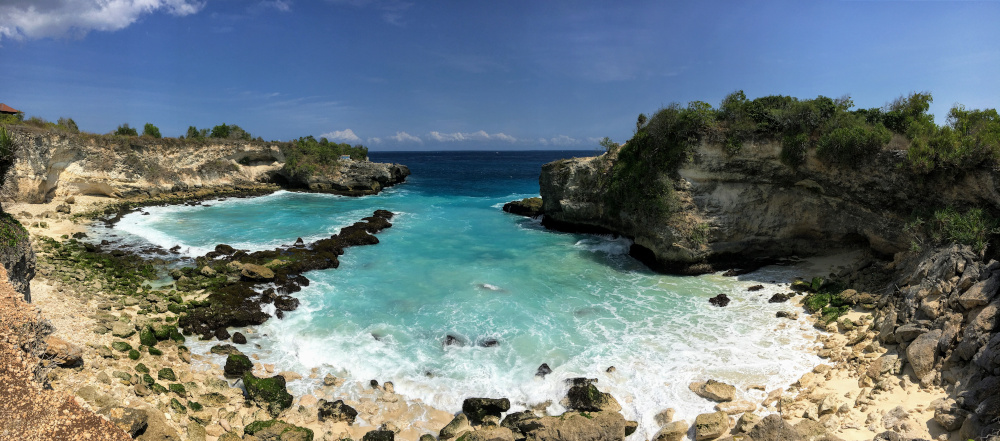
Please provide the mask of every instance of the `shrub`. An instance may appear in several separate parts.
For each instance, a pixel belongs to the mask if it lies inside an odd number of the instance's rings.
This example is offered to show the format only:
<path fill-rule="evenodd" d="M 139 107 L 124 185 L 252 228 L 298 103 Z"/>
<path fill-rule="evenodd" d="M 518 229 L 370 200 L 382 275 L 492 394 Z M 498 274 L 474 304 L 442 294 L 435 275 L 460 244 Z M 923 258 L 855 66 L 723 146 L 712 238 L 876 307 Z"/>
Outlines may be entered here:
<path fill-rule="evenodd" d="M 159 128 L 151 123 L 145 123 L 143 131 L 143 136 L 149 136 L 157 139 L 161 138 L 161 134 Z"/>
<path fill-rule="evenodd" d="M 807 155 L 807 148 L 809 141 L 805 133 L 785 136 L 782 141 L 782 146 L 780 154 L 780 161 L 789 167 L 796 168 L 805 162 Z"/>
<path fill-rule="evenodd" d="M 856 123 L 848 126 L 837 128 L 825 134 L 820 138 L 817 150 L 817 155 L 824 160 L 831 163 L 848 166 L 857 166 L 873 158 L 891 139 L 891 133 L 883 126 L 879 124 L 874 127 L 857 120 Z"/>
<path fill-rule="evenodd" d="M 250 141 L 253 137 L 247 132 L 237 125 L 228 125 L 224 123 L 213 127 L 209 136 L 212 138 L 216 138 L 240 140 Z"/>
<path fill-rule="evenodd" d="M 139 136 L 135 128 L 130 127 L 128 123 L 124 123 L 118 127 L 114 133 L 115 135 L 124 136 Z"/>
<path fill-rule="evenodd" d="M 346 155 L 355 160 L 365 160 L 368 155 L 368 148 L 361 145 L 352 146 L 345 143 L 332 143 L 323 137 L 318 141 L 312 136 L 300 138 L 284 148 L 284 153 L 286 157 L 285 168 L 291 175 L 306 178 L 316 173 L 325 172 L 339 163 L 340 155 Z"/>
<path fill-rule="evenodd" d="M 66 118 L 60 117 L 57 122 L 57 125 L 65 129 L 71 133 L 79 133 L 80 131 L 75 121 L 71 118 Z"/>

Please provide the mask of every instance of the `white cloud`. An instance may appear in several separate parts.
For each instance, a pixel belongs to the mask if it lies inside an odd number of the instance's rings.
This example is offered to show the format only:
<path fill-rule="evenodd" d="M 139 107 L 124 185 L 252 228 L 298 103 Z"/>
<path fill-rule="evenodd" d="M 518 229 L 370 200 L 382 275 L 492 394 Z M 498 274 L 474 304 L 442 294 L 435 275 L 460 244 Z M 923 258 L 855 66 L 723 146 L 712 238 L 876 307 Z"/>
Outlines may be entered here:
<path fill-rule="evenodd" d="M 322 134 L 321 136 L 335 142 L 346 142 L 348 143 L 359 142 L 362 140 L 349 128 L 344 130 L 338 131 L 334 131 Z"/>
<path fill-rule="evenodd" d="M 259 3 L 259 7 L 264 8 L 273 8 L 280 11 L 285 12 L 290 11 L 291 4 L 291 0 L 264 0 Z"/>
<path fill-rule="evenodd" d="M 551 138 L 546 139 L 540 137 L 539 142 L 544 145 L 550 145 L 564 146 L 575 145 L 580 144 L 580 140 L 570 137 L 566 135 L 561 135 Z"/>
<path fill-rule="evenodd" d="M 397 132 L 395 135 L 388 138 L 401 143 L 406 142 L 410 142 L 423 143 L 423 140 L 416 136 L 409 134 L 405 132 Z"/>
<path fill-rule="evenodd" d="M 367 142 L 370 144 L 378 144 L 382 143 L 382 139 L 378 137 L 371 137 L 367 139 Z"/>
<path fill-rule="evenodd" d="M 430 137 L 436 141 L 443 142 L 477 141 L 499 140 L 513 143 L 517 141 L 517 138 L 503 133 L 488 134 L 487 132 L 481 130 L 476 132 L 468 133 L 457 132 L 453 133 L 442 133 L 435 131 L 430 132 Z"/>
<path fill-rule="evenodd" d="M 161 11 L 177 16 L 191 15 L 202 9 L 204 2 L 196 0 L 45 0 L 41 1 L 25 0 L 4 0 L 0 5 L 0 39 L 5 38 L 20 40 L 73 35 L 81 37 L 91 31 L 116 31 L 131 25 L 143 15 Z"/>

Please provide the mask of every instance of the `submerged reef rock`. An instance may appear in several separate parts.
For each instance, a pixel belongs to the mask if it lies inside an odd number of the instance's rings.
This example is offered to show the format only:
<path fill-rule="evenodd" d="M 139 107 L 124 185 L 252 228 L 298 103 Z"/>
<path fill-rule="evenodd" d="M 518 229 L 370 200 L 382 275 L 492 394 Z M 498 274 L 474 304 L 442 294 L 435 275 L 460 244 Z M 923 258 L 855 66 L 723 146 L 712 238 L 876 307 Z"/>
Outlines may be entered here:
<path fill-rule="evenodd" d="M 218 274 L 211 278 L 203 276 L 197 268 L 186 268 L 184 274 L 177 281 L 178 289 L 192 289 L 196 280 L 198 286 L 208 286 L 211 292 L 206 300 L 201 302 L 192 302 L 177 324 L 187 333 L 193 333 L 208 339 L 219 336 L 230 338 L 226 328 L 263 324 L 270 316 L 260 308 L 265 304 L 274 303 L 275 315 L 281 317 L 282 311 L 291 311 L 297 308 L 298 300 L 287 295 L 298 291 L 309 282 L 301 273 L 312 270 L 335 268 L 339 265 L 338 256 L 343 254 L 345 248 L 353 246 L 378 244 L 378 240 L 373 234 L 391 226 L 392 213 L 385 210 L 376 210 L 373 215 L 343 229 L 336 235 L 313 242 L 303 247 L 287 247 L 251 253 L 237 252 L 211 260 L 204 257 L 197 259 L 203 264 L 213 268 Z M 258 292 L 256 285 L 272 282 L 276 288 Z M 191 282 L 181 282 L 186 277 L 191 278 Z M 230 276 L 238 273 L 239 278 Z"/>

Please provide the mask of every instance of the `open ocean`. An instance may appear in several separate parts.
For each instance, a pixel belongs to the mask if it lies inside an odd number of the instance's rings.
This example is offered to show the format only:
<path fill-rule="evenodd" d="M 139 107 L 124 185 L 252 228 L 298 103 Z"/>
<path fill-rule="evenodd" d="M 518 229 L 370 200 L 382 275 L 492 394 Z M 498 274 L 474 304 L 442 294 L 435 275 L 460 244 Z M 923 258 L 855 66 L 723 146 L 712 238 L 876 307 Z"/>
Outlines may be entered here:
<path fill-rule="evenodd" d="M 368 380 L 393 381 L 397 393 L 455 413 L 465 397 L 509 397 L 515 411 L 551 400 L 549 412 L 562 412 L 559 401 L 568 390 L 564 380 L 578 376 L 598 378 L 597 388 L 613 394 L 622 405 L 625 417 L 640 421 L 639 439 L 649 439 L 659 430 L 653 416 L 667 408 L 676 408 L 678 418 L 692 421 L 697 414 L 712 411 L 715 404 L 688 391 L 688 383 L 713 378 L 745 390 L 750 386 L 785 387 L 821 361 L 809 351 L 816 333 L 803 323 L 775 318 L 775 312 L 792 306 L 766 302 L 772 293 L 788 291 L 769 284 L 763 291 L 747 292 L 748 287 L 763 282 L 789 282 L 796 273 L 795 267 L 770 267 L 739 278 L 717 276 L 679 277 L 655 274 L 627 255 L 628 239 L 550 232 L 534 220 L 501 212 L 504 202 L 538 195 L 540 165 L 560 158 L 594 155 L 592 151 L 442 152 L 371 152 L 371 161 L 405 163 L 413 173 L 406 182 L 375 196 L 357 198 L 283 191 L 263 197 L 206 202 L 206 206 L 148 207 L 149 215 L 127 214 L 113 231 L 129 240 L 150 242 L 168 248 L 179 245 L 187 256 L 200 256 L 222 242 L 243 249 L 258 250 L 326 237 L 382 208 L 394 212 L 393 227 L 378 234 L 379 245 L 348 248 L 338 269 L 309 272 L 310 286 L 298 293 L 300 308 L 255 329 L 246 348 L 281 369 L 308 373 L 312 368 L 367 384 Z M 289 384 L 293 394 L 308 393 L 322 384 L 301 379 Z M 725 309 L 709 305 L 708 298 L 724 292 L 733 300 Z M 534 376 L 542 362 L 553 369 L 544 379 Z M 464 346 L 443 346 L 447 335 L 458 337 Z M 359 388 L 353 380 L 341 388 L 348 397 Z M 749 391 L 743 397 L 760 401 L 765 392 Z"/>

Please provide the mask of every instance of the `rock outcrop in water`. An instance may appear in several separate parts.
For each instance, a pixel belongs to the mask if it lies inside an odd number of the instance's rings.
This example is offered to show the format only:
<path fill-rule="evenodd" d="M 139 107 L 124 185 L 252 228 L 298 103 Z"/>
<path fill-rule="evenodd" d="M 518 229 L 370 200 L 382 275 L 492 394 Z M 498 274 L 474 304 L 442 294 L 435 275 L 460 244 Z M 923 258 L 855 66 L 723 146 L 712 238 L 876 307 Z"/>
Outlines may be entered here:
<path fill-rule="evenodd" d="M 255 141 L 154 139 L 142 137 L 118 137 L 30 130 L 24 127 L 10 129 L 18 148 L 16 157 L 3 188 L 3 195 L 16 201 L 35 203 L 73 195 L 98 195 L 120 198 L 156 195 L 184 190 L 250 186 L 263 182 L 274 182 L 287 187 L 357 196 L 377 193 L 384 188 L 402 182 L 410 172 L 405 165 L 374 163 L 366 161 L 342 160 L 331 173 L 312 176 L 305 181 L 291 179 L 284 170 L 285 160 L 283 149 L 288 143 Z"/>
<path fill-rule="evenodd" d="M 635 240 L 631 254 L 658 271 L 696 273 L 733 265 L 750 265 L 783 256 L 807 255 L 848 246 L 863 246 L 888 255 L 909 249 L 912 237 L 903 229 L 913 212 L 933 207 L 953 206 L 957 207 L 982 206 L 1000 209 L 999 174 L 990 168 L 975 168 L 956 175 L 944 173 L 917 176 L 905 167 L 905 152 L 884 150 L 869 162 L 852 169 L 825 164 L 811 155 L 804 164 L 794 169 L 780 162 L 780 143 L 747 144 L 736 154 L 728 154 L 721 145 L 703 143 L 692 153 L 692 160 L 680 166 L 671 200 L 649 200 L 648 205 L 669 203 L 679 209 L 662 216 L 644 216 L 612 211 L 606 188 L 598 184 L 607 175 L 617 159 L 615 151 L 596 157 L 560 160 L 544 165 L 539 179 L 544 213 L 543 225 L 559 230 L 621 234 Z"/>

